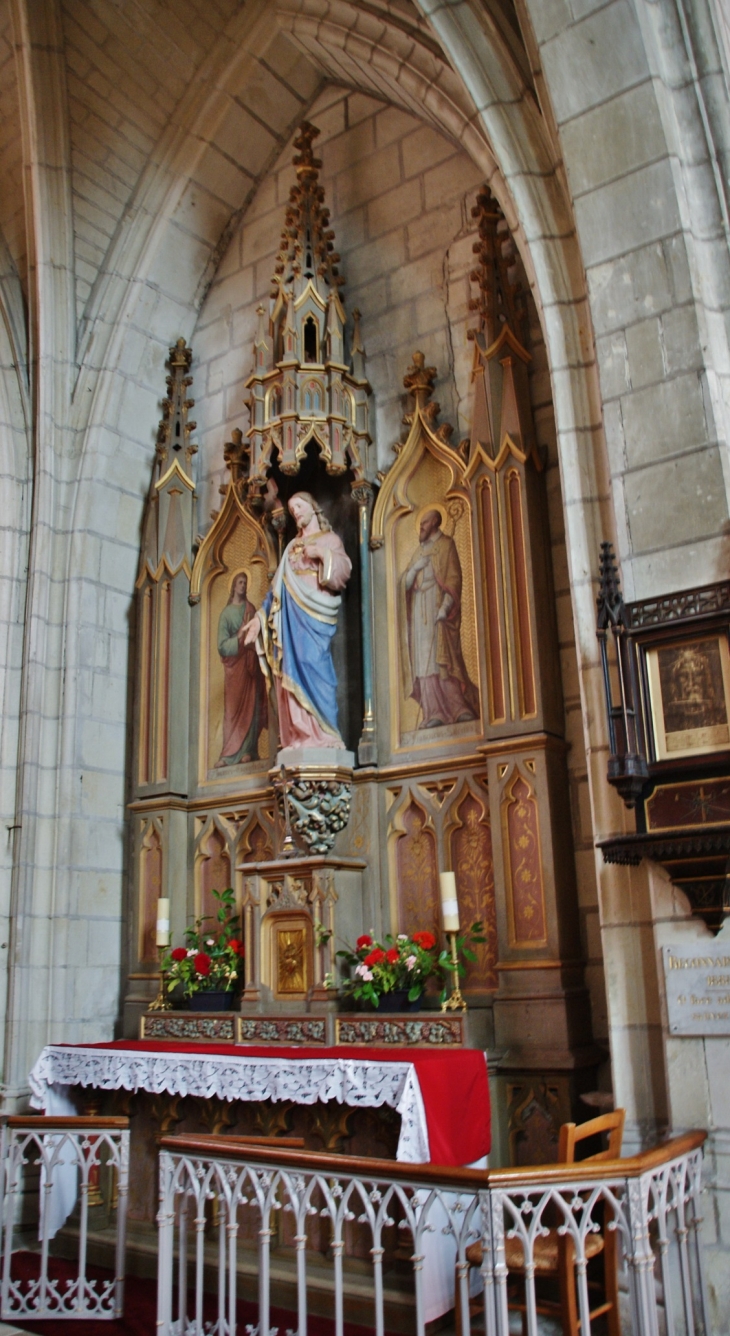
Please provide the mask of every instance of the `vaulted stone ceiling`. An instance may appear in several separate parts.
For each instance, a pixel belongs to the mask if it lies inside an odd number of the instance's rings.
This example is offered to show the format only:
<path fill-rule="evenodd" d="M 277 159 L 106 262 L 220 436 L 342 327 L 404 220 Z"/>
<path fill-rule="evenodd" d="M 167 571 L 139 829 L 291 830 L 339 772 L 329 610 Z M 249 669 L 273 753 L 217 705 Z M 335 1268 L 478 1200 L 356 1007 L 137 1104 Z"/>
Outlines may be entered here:
<path fill-rule="evenodd" d="M 197 272 L 192 297 L 200 302 L 232 230 L 260 180 L 327 79 L 365 89 L 440 125 L 490 169 L 492 158 L 463 83 L 448 66 L 429 23 L 410 0 L 330 0 L 176 0 L 66 0 L 58 5 L 60 95 L 52 111 L 62 122 L 63 169 L 68 174 L 73 215 L 73 287 L 79 358 L 83 363 L 88 334 L 102 311 L 108 320 L 108 280 L 126 272 L 128 282 L 144 248 L 142 239 L 165 206 L 165 188 L 189 172 L 189 187 L 178 194 L 172 217 L 185 236 L 179 261 Z M 27 249 L 28 223 L 23 205 L 23 98 L 13 46 L 24 25 L 24 0 L 0 0 L 0 231 L 0 273 L 7 300 L 23 323 L 19 289 L 28 298 Z M 521 82 L 530 83 L 529 67 L 510 0 L 492 0 L 491 22 Z"/>

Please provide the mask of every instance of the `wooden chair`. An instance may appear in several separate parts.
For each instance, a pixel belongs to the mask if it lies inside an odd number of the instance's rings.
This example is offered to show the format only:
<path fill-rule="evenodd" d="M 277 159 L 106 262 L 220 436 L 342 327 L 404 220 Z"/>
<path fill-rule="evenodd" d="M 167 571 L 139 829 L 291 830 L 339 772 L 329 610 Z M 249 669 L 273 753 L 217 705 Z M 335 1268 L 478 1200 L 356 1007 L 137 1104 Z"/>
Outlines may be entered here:
<path fill-rule="evenodd" d="M 536 1280 L 551 1279 L 558 1281 L 560 1301 L 540 1300 L 537 1305 L 538 1314 L 560 1318 L 564 1336 L 579 1336 L 580 1326 L 575 1280 L 575 1247 L 570 1235 L 560 1235 L 557 1225 L 535 1239 L 533 1253 Z M 603 1252 L 604 1268 L 603 1301 L 589 1312 L 591 1321 L 605 1314 L 609 1336 L 620 1336 L 617 1271 L 617 1232 L 606 1228 L 611 1219 L 610 1208 L 604 1204 L 602 1231 L 586 1235 L 585 1245 L 586 1261 Z M 619 1158 L 626 1110 L 620 1109 L 592 1119 L 583 1124 L 565 1123 L 559 1130 L 558 1164 L 576 1163 L 576 1147 L 581 1141 L 608 1132 L 607 1149 L 584 1158 L 581 1163 L 594 1163 Z M 505 1238 L 506 1262 L 510 1275 L 524 1279 L 524 1250 L 520 1238 Z M 481 1241 L 468 1246 L 465 1254 L 469 1268 L 481 1268 L 483 1257 Z M 462 1336 L 460 1290 L 457 1273 L 455 1292 L 455 1323 L 457 1336 Z M 523 1314 L 523 1336 L 526 1332 L 526 1305 L 510 1301 L 509 1307 Z M 481 1303 L 470 1303 L 470 1315 L 483 1311 Z"/>

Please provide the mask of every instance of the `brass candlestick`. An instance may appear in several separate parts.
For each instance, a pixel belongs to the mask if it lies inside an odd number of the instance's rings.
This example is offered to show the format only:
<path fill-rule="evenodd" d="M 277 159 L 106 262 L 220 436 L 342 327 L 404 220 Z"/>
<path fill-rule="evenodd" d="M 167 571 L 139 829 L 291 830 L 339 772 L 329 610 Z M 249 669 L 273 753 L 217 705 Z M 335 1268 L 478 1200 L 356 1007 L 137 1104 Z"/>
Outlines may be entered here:
<path fill-rule="evenodd" d="M 447 932 L 450 944 L 452 987 L 450 996 L 441 1005 L 441 1011 L 458 1010 L 467 1011 L 467 1004 L 460 990 L 456 941 L 458 934 L 454 932 Z"/>
<path fill-rule="evenodd" d="M 171 1009 L 171 1003 L 165 992 L 165 981 L 166 975 L 163 969 L 162 964 L 164 956 L 168 950 L 168 946 L 159 946 L 158 950 L 160 970 L 159 979 L 159 989 L 156 997 L 149 1007 L 149 1011 L 162 1011 Z"/>

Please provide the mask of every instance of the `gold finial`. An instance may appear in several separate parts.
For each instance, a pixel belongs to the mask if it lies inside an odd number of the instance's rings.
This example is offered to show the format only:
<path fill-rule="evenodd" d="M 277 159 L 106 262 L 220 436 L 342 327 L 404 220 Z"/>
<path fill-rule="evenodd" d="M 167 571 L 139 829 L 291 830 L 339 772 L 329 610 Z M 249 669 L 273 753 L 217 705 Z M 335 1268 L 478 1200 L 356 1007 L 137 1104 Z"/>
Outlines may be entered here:
<path fill-rule="evenodd" d="M 416 402 L 417 407 L 424 409 L 430 399 L 433 392 L 433 384 L 437 375 L 437 368 L 425 366 L 425 355 L 419 351 L 414 351 L 412 365 L 404 377 L 403 383 L 405 388 L 412 394 Z M 435 413 L 439 407 L 435 404 Z"/>
<path fill-rule="evenodd" d="M 313 152 L 313 141 L 321 134 L 320 130 L 307 120 L 300 125 L 297 136 L 294 141 L 294 147 L 298 155 L 293 159 L 298 178 L 305 174 L 313 174 L 315 178 L 322 165 L 321 160 L 314 157 Z"/>

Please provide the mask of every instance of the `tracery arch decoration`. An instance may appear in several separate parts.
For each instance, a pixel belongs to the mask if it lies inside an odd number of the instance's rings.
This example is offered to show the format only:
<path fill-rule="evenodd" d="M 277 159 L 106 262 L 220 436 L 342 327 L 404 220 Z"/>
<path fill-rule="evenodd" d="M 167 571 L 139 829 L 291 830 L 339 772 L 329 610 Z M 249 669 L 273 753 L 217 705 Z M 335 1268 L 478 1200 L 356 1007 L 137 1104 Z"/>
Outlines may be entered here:
<path fill-rule="evenodd" d="M 218 813 L 212 813 L 205 819 L 199 818 L 201 828 L 195 841 L 194 868 L 194 915 L 196 919 L 213 915 L 217 912 L 217 906 L 211 895 L 212 890 L 221 891 L 233 885 L 235 833 L 225 819 Z"/>
<path fill-rule="evenodd" d="M 163 862 L 165 855 L 164 816 L 158 815 L 140 820 L 139 853 L 138 953 L 140 962 L 155 962 L 159 958 L 156 943 L 157 902 L 162 893 L 163 881 Z"/>
<path fill-rule="evenodd" d="M 387 840 L 391 895 L 391 920 L 394 932 L 411 932 L 416 929 L 425 929 L 440 933 L 440 903 L 438 877 L 438 839 L 433 817 L 425 805 L 415 794 L 411 784 L 405 784 L 389 814 Z"/>

